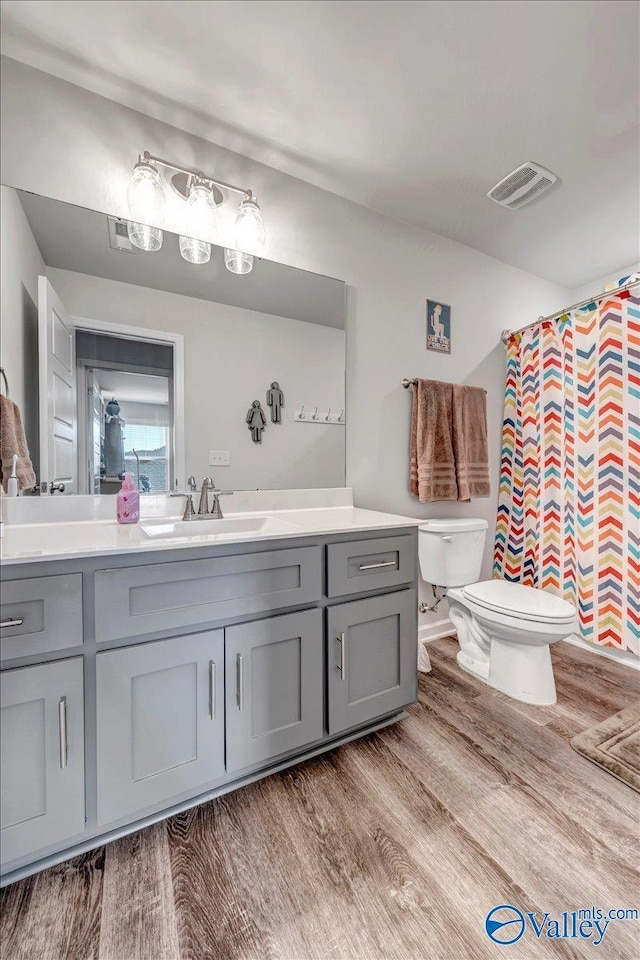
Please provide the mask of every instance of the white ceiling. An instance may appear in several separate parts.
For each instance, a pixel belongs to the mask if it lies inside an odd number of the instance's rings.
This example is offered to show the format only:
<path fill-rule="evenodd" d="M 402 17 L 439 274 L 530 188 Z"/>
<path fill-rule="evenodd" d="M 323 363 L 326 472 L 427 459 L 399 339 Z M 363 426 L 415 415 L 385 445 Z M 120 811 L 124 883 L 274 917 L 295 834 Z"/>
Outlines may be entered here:
<path fill-rule="evenodd" d="M 341 0 L 211 0 L 204 2 L 81 0 L 2 0 L 5 53 L 376 210 L 428 228 L 570 288 L 635 261 L 639 254 L 639 176 L 640 170 L 638 33 L 640 8 L 634 0 L 415 0 Z M 538 161 L 559 175 L 559 185 L 520 212 L 500 208 L 484 196 L 493 184 L 526 160 Z"/>

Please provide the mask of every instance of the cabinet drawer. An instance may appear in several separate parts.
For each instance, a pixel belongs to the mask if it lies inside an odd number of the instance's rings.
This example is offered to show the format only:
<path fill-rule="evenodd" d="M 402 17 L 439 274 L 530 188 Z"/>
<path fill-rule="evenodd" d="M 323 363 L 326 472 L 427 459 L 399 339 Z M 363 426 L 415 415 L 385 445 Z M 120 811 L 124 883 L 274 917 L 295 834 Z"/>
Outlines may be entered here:
<path fill-rule="evenodd" d="M 320 547 L 307 547 L 252 554 L 98 571 L 95 576 L 95 625 L 97 642 L 140 636 L 148 633 L 192 627 L 238 616 L 244 616 L 315 601 L 321 597 L 321 568 Z"/>
<path fill-rule="evenodd" d="M 83 643 L 82 600 L 82 574 L 71 574 L 58 576 L 8 581 L 2 583 L 2 600 L 0 604 L 0 656 L 3 661 L 19 657 L 45 653 L 79 645 Z"/>
<path fill-rule="evenodd" d="M 395 537 L 331 544 L 327 548 L 328 576 L 328 597 L 341 596 L 373 590 L 383 587 L 399 585 L 412 582 L 415 578 L 416 568 L 416 549 L 414 536 L 399 536 Z"/>

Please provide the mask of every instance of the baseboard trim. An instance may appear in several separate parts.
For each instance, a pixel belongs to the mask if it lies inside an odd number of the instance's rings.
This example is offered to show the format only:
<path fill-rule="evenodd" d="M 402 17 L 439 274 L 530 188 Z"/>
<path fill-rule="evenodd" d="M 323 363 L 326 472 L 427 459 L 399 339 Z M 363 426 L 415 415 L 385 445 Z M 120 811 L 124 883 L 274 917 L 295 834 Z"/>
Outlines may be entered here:
<path fill-rule="evenodd" d="M 588 642 L 574 634 L 564 640 L 564 641 L 596 655 L 610 659 L 634 670 L 640 670 L 640 658 L 631 652 L 626 650 L 619 650 L 602 646 Z"/>
<path fill-rule="evenodd" d="M 418 637 L 420 643 L 426 644 L 445 637 L 457 635 L 454 625 L 448 617 L 442 619 L 428 624 L 424 624 L 419 628 Z"/>

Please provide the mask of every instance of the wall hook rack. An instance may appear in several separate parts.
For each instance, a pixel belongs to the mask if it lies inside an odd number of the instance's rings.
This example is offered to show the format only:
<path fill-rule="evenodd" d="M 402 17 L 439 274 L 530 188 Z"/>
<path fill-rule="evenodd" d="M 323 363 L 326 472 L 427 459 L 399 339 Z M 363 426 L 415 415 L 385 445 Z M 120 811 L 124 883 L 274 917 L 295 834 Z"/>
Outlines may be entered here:
<path fill-rule="evenodd" d="M 333 414 L 333 408 L 329 407 L 325 411 L 321 410 L 319 406 L 313 404 L 313 413 L 306 411 L 305 405 L 301 405 L 300 409 L 295 412 L 294 421 L 300 423 L 311 423 L 325 425 L 345 425 L 345 411 L 343 407 L 339 415 Z"/>

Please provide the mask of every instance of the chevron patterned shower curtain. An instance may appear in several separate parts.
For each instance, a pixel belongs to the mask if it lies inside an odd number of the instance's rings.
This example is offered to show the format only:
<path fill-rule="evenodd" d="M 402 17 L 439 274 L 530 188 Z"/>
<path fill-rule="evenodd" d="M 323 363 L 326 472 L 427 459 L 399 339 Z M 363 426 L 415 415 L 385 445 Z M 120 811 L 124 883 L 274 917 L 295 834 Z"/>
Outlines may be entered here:
<path fill-rule="evenodd" d="M 547 589 L 574 603 L 578 611 L 580 635 L 587 641 L 640 654 L 640 286 L 517 334 L 508 343 L 500 491 L 495 540 L 494 577 Z"/>

